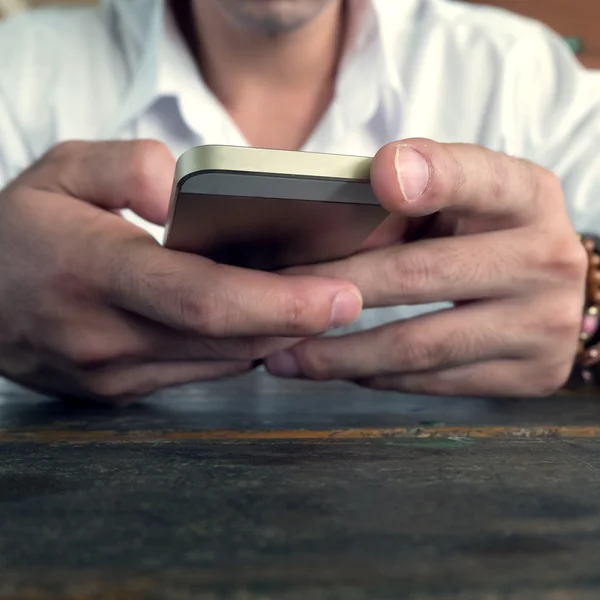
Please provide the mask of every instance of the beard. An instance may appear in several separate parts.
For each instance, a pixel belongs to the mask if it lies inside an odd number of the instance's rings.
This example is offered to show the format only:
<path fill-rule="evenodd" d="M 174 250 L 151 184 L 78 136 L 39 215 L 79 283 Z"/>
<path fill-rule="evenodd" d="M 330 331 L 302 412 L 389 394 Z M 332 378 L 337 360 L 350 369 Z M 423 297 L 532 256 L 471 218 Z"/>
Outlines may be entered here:
<path fill-rule="evenodd" d="M 327 6 L 340 0 L 210 0 L 231 20 L 241 27 L 269 36 L 278 36 L 298 30 L 321 14 Z"/>

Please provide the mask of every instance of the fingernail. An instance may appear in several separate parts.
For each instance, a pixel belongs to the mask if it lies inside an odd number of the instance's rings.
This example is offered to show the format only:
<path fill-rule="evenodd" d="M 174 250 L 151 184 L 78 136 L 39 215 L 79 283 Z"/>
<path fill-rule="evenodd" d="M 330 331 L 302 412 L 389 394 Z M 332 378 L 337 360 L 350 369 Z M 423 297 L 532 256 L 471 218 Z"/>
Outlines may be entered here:
<path fill-rule="evenodd" d="M 354 322 L 358 317 L 362 309 L 362 298 L 356 293 L 349 291 L 344 291 L 337 294 L 334 300 L 332 310 L 330 324 L 331 328 L 339 328 Z"/>
<path fill-rule="evenodd" d="M 413 202 L 419 198 L 426 190 L 430 179 L 430 171 L 429 164 L 420 153 L 407 146 L 397 146 L 395 157 L 395 168 L 402 194 L 407 202 Z"/>
<path fill-rule="evenodd" d="M 266 363 L 267 370 L 273 375 L 277 377 L 288 378 L 293 378 L 299 376 L 299 367 L 296 359 L 293 354 L 287 351 L 282 351 L 267 358 Z"/>

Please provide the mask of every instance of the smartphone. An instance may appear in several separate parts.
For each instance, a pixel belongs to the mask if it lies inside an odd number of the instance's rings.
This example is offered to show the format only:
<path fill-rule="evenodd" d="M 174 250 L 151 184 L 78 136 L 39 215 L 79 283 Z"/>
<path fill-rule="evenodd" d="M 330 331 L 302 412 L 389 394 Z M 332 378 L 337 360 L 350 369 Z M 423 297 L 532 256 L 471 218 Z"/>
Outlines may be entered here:
<path fill-rule="evenodd" d="M 164 243 L 166 248 L 199 254 L 220 263 L 261 270 L 274 270 L 292 266 L 313 264 L 347 257 L 355 253 L 370 235 L 390 214 L 379 205 L 370 187 L 370 170 L 372 158 L 227 146 L 207 146 L 191 148 L 178 159 Z"/>

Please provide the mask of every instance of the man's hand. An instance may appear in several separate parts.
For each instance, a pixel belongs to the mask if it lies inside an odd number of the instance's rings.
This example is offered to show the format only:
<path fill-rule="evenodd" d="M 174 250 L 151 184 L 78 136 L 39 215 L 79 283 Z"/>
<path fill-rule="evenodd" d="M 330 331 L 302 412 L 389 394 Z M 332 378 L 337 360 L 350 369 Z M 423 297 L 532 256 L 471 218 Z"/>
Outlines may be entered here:
<path fill-rule="evenodd" d="M 353 321 L 361 310 L 361 297 L 354 285 L 340 280 L 311 276 L 290 277 L 221 266 L 200 257 L 173 252 L 160 247 L 151 237 L 115 213 L 127 207 L 150 222 L 165 224 L 175 162 L 164 146 L 154 142 L 70 143 L 57 146 L 0 193 L 0 374 L 46 392 L 123 402 L 166 386 L 245 372 L 255 360 L 295 343 L 295 338 L 310 336 Z"/>
<path fill-rule="evenodd" d="M 429 231 L 414 243 L 397 243 L 358 254 L 348 259 L 292 272 L 342 278 L 354 282 L 362 292 L 366 308 L 452 301 L 453 308 L 346 336 L 309 340 L 269 358 L 266 365 L 274 375 L 322 380 L 347 379 L 372 388 L 425 394 L 466 395 L 537 396 L 551 394 L 567 380 L 576 351 L 584 298 L 586 256 L 567 216 L 559 180 L 551 173 L 528 162 L 470 145 L 442 144 L 416 139 L 385 146 L 376 156 L 372 169 L 372 185 L 382 205 L 397 215 L 422 218 Z"/>

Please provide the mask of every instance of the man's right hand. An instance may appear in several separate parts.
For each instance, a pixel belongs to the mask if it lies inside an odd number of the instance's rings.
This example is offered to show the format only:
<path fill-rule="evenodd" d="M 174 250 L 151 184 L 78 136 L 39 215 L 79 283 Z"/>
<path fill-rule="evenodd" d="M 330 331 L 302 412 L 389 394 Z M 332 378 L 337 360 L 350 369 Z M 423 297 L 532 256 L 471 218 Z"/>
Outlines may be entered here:
<path fill-rule="evenodd" d="M 68 142 L 55 147 L 0 193 L 0 375 L 49 393 L 122 403 L 168 386 L 238 374 L 248 370 L 254 361 L 294 344 L 298 338 L 316 335 L 355 320 L 361 309 L 360 291 L 348 282 L 320 277 L 275 275 L 220 265 L 201 257 L 165 250 L 153 238 L 121 217 L 117 211 L 128 208 L 144 219 L 161 225 L 165 223 L 175 163 L 167 148 L 156 142 L 134 142 Z"/>

